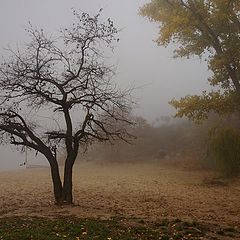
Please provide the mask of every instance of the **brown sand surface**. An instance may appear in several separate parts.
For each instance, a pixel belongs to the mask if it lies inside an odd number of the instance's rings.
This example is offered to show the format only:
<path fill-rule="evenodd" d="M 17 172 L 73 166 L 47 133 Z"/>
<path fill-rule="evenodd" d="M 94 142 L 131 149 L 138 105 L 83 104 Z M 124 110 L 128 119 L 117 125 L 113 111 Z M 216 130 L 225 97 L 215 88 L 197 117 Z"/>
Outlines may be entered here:
<path fill-rule="evenodd" d="M 201 171 L 190 171 L 167 167 L 159 164 L 99 164 L 87 162 L 76 165 L 74 169 L 74 205 L 60 207 L 54 205 L 52 193 L 52 187 L 49 168 L 30 169 L 8 172 L 0 172 L 0 216 L 24 215 L 31 216 L 44 216 L 53 217 L 57 215 L 75 215 L 81 217 L 96 217 L 107 218 L 112 216 L 121 215 L 125 217 L 136 217 L 152 220 L 162 218 L 179 218 L 187 220 L 195 220 L 228 225 L 240 226 L 240 181 L 236 180 L 230 183 L 224 184 L 205 184 L 203 180 L 211 174 Z"/>

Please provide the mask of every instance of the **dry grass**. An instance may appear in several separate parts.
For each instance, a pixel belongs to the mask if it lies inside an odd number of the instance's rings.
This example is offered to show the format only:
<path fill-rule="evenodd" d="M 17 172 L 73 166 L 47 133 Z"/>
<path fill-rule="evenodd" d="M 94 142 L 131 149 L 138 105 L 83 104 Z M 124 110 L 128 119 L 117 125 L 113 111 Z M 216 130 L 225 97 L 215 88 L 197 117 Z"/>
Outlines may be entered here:
<path fill-rule="evenodd" d="M 211 173 L 192 171 L 192 172 L 164 166 L 156 163 L 142 164 L 99 164 L 87 162 L 76 165 L 74 172 L 74 189 L 75 205 L 70 207 L 58 207 L 53 204 L 52 189 L 49 169 L 28 169 L 20 171 L 8 172 L 0 172 L 0 212 L 1 216 L 40 216 L 73 215 L 80 217 L 99 217 L 103 219 L 118 215 L 151 220 L 160 219 L 165 217 L 170 218 L 178 218 L 186 220 L 194 220 L 212 223 L 218 223 L 234 226 L 240 226 L 240 181 L 236 180 L 233 182 L 225 184 L 212 184 L 203 180 L 211 177 Z"/>

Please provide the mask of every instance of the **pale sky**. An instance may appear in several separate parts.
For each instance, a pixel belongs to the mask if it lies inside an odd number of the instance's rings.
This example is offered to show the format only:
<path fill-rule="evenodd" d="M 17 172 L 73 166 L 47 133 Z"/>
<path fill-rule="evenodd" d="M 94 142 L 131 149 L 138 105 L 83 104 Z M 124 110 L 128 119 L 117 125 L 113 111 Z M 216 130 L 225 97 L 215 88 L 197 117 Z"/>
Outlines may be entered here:
<path fill-rule="evenodd" d="M 5 55 L 3 48 L 10 44 L 13 48 L 17 44 L 21 45 L 27 39 L 24 30 L 30 20 L 33 25 L 44 29 L 48 32 L 55 34 L 62 27 L 70 25 L 73 18 L 71 9 L 74 8 L 80 11 L 86 11 L 90 13 L 95 14 L 100 8 L 104 9 L 104 16 L 112 18 L 116 26 L 123 30 L 119 33 L 120 40 L 112 60 L 117 67 L 117 79 L 120 86 L 145 86 L 135 92 L 139 106 L 135 113 L 142 115 L 148 119 L 153 120 L 160 116 L 169 115 L 173 115 L 174 111 L 167 103 L 172 98 L 200 92 L 207 87 L 207 76 L 209 75 L 204 61 L 200 62 L 199 58 L 191 59 L 173 59 L 172 54 L 172 48 L 158 47 L 153 40 L 157 37 L 158 29 L 157 25 L 138 15 L 138 9 L 148 0 L 123 0 L 119 1 L 115 0 L 46 0 L 39 1 L 35 0 L 0 0 L 1 4 L 0 9 L 0 29 L 1 33 L 0 44 L 0 54 Z"/>
<path fill-rule="evenodd" d="M 151 121 L 159 117 L 174 114 L 174 109 L 168 105 L 168 101 L 174 97 L 178 98 L 187 94 L 194 94 L 199 93 L 203 90 L 208 88 L 207 81 L 209 74 L 205 62 L 198 59 L 173 59 L 172 54 L 173 47 L 166 48 L 157 46 L 153 40 L 157 38 L 158 29 L 157 25 L 138 15 L 139 7 L 148 1 L 145 0 L 59 0 L 0 0 L 0 29 L 1 33 L 0 44 L 0 51 L 1 57 L 5 55 L 4 47 L 6 47 L 9 43 L 12 47 L 19 46 L 27 40 L 24 30 L 30 20 L 33 25 L 43 29 L 55 35 L 60 28 L 69 26 L 72 22 L 73 17 L 71 8 L 78 10 L 95 14 L 100 8 L 104 9 L 103 14 L 106 18 L 110 17 L 118 28 L 122 29 L 119 34 L 120 42 L 116 49 L 112 61 L 117 67 L 117 74 L 116 76 L 119 86 L 131 86 L 140 87 L 134 94 L 138 102 L 138 107 L 135 111 L 136 114 L 142 116 Z"/>

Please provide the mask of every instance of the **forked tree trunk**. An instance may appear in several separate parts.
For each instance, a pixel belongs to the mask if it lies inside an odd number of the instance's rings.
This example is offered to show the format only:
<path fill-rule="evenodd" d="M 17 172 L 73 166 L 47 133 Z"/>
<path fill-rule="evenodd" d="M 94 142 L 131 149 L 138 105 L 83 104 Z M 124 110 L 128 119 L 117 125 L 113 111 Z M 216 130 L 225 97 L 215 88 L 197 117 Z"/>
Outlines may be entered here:
<path fill-rule="evenodd" d="M 73 203 L 72 184 L 72 175 L 73 161 L 69 161 L 71 160 L 68 158 L 67 158 L 65 163 L 64 172 L 64 176 L 63 185 L 62 183 L 59 172 L 59 167 L 57 162 L 52 162 L 50 163 L 51 171 L 53 186 L 55 202 L 58 205 L 72 204 Z"/>

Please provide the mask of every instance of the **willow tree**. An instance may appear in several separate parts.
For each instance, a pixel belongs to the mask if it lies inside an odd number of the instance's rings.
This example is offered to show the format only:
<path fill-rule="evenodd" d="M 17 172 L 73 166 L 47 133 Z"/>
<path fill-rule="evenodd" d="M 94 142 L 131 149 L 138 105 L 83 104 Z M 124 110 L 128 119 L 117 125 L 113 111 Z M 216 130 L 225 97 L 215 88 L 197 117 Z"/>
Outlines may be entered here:
<path fill-rule="evenodd" d="M 240 0 L 152 0 L 141 8 L 140 14 L 159 24 L 160 28 L 159 36 L 156 41 L 160 45 L 168 46 L 171 43 L 176 43 L 180 46 L 174 52 L 176 57 L 190 57 L 194 55 L 205 58 L 208 64 L 209 69 L 213 72 L 212 76 L 209 80 L 210 85 L 214 86 L 213 91 L 209 92 L 203 92 L 201 96 L 195 95 L 193 96 L 189 95 L 178 100 L 174 99 L 169 103 L 178 110 L 177 116 L 181 117 L 186 116 L 191 119 L 197 121 L 207 118 L 209 111 L 214 111 L 220 114 L 239 110 L 240 84 Z"/>
<path fill-rule="evenodd" d="M 72 186 L 72 174 L 73 166 L 78 155 L 80 148 L 85 148 L 94 141 L 109 141 L 117 139 L 126 140 L 129 135 L 122 126 L 132 123 L 127 119 L 131 106 L 130 94 L 129 90 L 120 91 L 112 79 L 114 72 L 113 67 L 106 64 L 104 52 L 113 48 L 118 39 L 116 38 L 117 30 L 110 19 L 102 23 L 100 17 L 100 11 L 97 15 L 91 16 L 86 13 L 80 14 L 74 10 L 75 21 L 72 26 L 63 29 L 59 32 L 59 36 L 54 39 L 41 30 L 36 29 L 30 26 L 27 30 L 30 40 L 22 49 L 13 50 L 9 49 L 9 58 L 2 63 L 0 69 L 0 126 L 1 140 L 23 149 L 30 148 L 44 155 L 50 164 L 55 200 L 57 204 L 69 204 L 73 203 Z M 66 155 L 63 180 L 60 178 L 57 153 L 59 147 L 64 147 Z M 41 120 L 40 115 L 44 115 L 48 119 L 52 119 L 51 124 Z M 118 124 L 122 121 L 126 124 Z"/>

